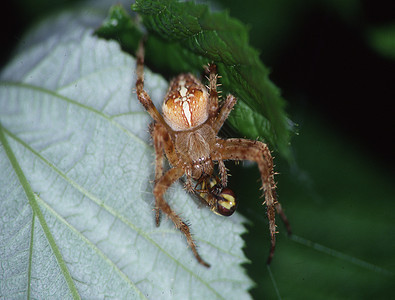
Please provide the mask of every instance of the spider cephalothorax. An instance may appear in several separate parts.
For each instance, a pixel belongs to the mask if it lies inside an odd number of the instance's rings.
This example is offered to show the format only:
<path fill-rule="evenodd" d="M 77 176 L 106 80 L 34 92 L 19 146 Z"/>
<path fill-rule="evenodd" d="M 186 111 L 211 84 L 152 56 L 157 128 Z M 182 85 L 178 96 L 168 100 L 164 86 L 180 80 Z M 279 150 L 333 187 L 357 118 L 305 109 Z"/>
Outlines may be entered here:
<path fill-rule="evenodd" d="M 137 53 L 137 72 L 136 91 L 139 100 L 154 120 L 150 127 L 156 155 L 155 182 L 153 193 L 155 197 L 156 224 L 159 225 L 159 217 L 160 211 L 164 212 L 185 235 L 189 245 L 198 261 L 205 266 L 209 266 L 199 255 L 187 224 L 173 211 L 164 199 L 164 195 L 167 189 L 182 176 L 186 176 L 186 189 L 191 192 L 197 190 L 193 188 L 193 181 L 197 181 L 200 186 L 199 196 L 217 214 L 228 216 L 232 214 L 236 207 L 236 199 L 234 194 L 227 186 L 227 174 L 224 160 L 251 160 L 257 163 L 260 172 L 269 222 L 269 226 L 271 238 L 271 247 L 268 264 L 274 254 L 276 229 L 275 220 L 275 209 L 286 222 L 285 217 L 276 198 L 272 155 L 266 144 L 259 141 L 235 138 L 223 139 L 218 137 L 218 133 L 236 102 L 236 98 L 232 95 L 228 95 L 220 107 L 218 102 L 216 65 L 212 64 L 207 68 L 209 75 L 209 86 L 205 87 L 200 81 L 190 74 L 182 74 L 176 77 L 171 83 L 163 104 L 163 117 L 159 112 L 144 89 L 144 52 L 143 43 L 141 41 Z M 165 173 L 163 165 L 165 155 L 171 166 Z M 214 174 L 214 168 L 218 163 L 219 179 Z"/>

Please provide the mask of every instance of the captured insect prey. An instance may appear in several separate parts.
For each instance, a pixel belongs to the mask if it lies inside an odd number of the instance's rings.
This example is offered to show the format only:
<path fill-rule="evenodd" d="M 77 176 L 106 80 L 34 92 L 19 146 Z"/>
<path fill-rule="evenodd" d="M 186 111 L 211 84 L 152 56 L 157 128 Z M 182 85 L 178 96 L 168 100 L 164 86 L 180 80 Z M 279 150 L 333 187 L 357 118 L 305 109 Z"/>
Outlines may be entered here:
<path fill-rule="evenodd" d="M 201 184 L 200 185 L 200 189 L 195 188 L 195 192 L 200 199 L 206 204 L 208 205 L 213 212 L 219 215 L 226 216 L 231 216 L 235 211 L 237 207 L 237 201 L 235 193 L 229 188 L 223 187 L 219 180 L 219 178 L 215 176 L 206 176 L 199 180 L 197 185 Z"/>
<path fill-rule="evenodd" d="M 225 139 L 218 137 L 218 133 L 236 103 L 236 98 L 230 94 L 219 103 L 217 84 L 218 75 L 216 65 L 211 63 L 206 69 L 209 81 L 207 87 L 194 76 L 188 73 L 179 75 L 170 82 L 170 86 L 164 100 L 161 114 L 154 105 L 144 87 L 144 44 L 141 40 L 136 53 L 137 69 L 136 91 L 138 99 L 153 119 L 150 129 L 156 156 L 155 161 L 155 183 L 153 191 L 155 199 L 155 215 L 156 225 L 159 226 L 161 212 L 167 215 L 179 230 L 185 235 L 187 242 L 198 262 L 207 267 L 211 266 L 199 255 L 188 225 L 181 218 L 169 205 L 164 198 L 165 193 L 170 186 L 185 175 L 185 190 L 197 194 L 203 202 L 207 204 L 214 213 L 224 216 L 231 216 L 237 208 L 237 198 L 231 189 L 227 187 L 228 176 L 224 161 L 229 160 L 248 160 L 256 162 L 260 173 L 269 224 L 271 244 L 268 264 L 274 255 L 276 233 L 275 212 L 279 213 L 286 224 L 290 233 L 289 224 L 277 200 L 271 152 L 266 144 L 259 141 L 239 138 L 233 138 Z M 165 171 L 164 164 L 165 157 L 168 161 L 171 168 Z M 213 173 L 218 170 L 218 177 Z"/>

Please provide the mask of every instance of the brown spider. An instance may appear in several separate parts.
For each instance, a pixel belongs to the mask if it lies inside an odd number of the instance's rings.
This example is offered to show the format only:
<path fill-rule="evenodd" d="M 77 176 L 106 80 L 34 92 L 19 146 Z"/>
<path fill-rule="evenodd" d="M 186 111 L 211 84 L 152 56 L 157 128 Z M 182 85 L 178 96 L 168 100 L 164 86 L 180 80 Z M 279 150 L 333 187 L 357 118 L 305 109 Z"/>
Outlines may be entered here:
<path fill-rule="evenodd" d="M 198 253 L 187 224 L 175 213 L 164 199 L 164 195 L 167 189 L 182 176 L 186 175 L 185 188 L 190 192 L 194 191 L 192 180 L 198 181 L 201 186 L 200 196 L 210 207 L 213 211 L 223 215 L 231 215 L 236 207 L 235 196 L 227 187 L 227 173 L 224 160 L 251 160 L 257 163 L 260 172 L 269 222 L 269 226 L 271 238 L 271 247 L 268 262 L 269 264 L 274 254 L 276 229 L 275 218 L 275 209 L 283 219 L 288 224 L 276 197 L 272 155 L 267 145 L 259 141 L 236 138 L 226 139 L 219 138 L 217 134 L 236 103 L 236 98 L 229 94 L 223 104 L 219 106 L 218 101 L 216 65 L 212 64 L 208 66 L 209 76 L 209 84 L 207 88 L 191 74 L 181 74 L 171 81 L 169 89 L 163 103 L 163 117 L 159 112 L 144 89 L 144 46 L 141 40 L 136 54 L 137 64 L 137 73 L 136 90 L 138 99 L 154 120 L 150 127 L 156 154 L 155 184 L 153 191 L 155 199 L 155 211 L 156 225 L 159 226 L 160 212 L 164 212 L 183 233 L 196 258 L 200 264 L 209 267 L 208 263 L 204 261 Z M 164 153 L 171 166 L 165 173 L 163 165 L 164 161 Z M 214 170 L 214 163 L 218 164 L 220 179 L 215 179 Z"/>

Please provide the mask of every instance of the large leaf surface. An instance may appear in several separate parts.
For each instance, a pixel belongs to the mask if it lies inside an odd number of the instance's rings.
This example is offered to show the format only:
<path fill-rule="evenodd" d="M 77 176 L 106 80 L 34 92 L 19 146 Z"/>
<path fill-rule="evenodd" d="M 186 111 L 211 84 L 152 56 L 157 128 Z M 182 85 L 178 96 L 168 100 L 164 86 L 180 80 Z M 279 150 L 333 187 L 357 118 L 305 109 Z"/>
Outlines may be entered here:
<path fill-rule="evenodd" d="M 30 35 L 20 52 L 1 74 L 0 93 L 0 231 L 0 296 L 7 298 L 27 297 L 36 298 L 96 298 L 113 297 L 121 299 L 145 298 L 154 299 L 176 298 L 181 299 L 238 299 L 249 298 L 248 289 L 252 283 L 240 266 L 246 259 L 241 249 L 243 244 L 240 234 L 244 232 L 241 215 L 225 218 L 217 216 L 191 199 L 178 183 L 167 192 L 167 199 L 176 212 L 191 223 L 191 229 L 201 254 L 213 267 L 206 269 L 197 263 L 181 233 L 164 217 L 159 228 L 154 225 L 152 185 L 154 157 L 148 132 L 149 116 L 142 108 L 132 90 L 135 82 L 134 59 L 122 52 L 116 43 L 102 40 L 92 35 L 92 29 L 100 23 L 100 18 L 82 10 L 79 14 L 64 14 L 45 24 Z M 146 88 L 156 104 L 160 102 L 168 84 L 163 79 L 146 70 Z"/>

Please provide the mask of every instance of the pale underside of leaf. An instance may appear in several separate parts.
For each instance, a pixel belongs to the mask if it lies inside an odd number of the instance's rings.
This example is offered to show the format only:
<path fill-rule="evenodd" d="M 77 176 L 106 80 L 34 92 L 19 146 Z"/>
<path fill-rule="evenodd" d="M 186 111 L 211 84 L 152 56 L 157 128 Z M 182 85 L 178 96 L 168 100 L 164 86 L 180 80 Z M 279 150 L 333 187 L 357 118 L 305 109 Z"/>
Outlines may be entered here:
<path fill-rule="evenodd" d="M 44 290 L 48 297 L 93 298 L 101 297 L 162 299 L 169 298 L 212 298 L 236 299 L 249 298 L 248 290 L 252 283 L 239 264 L 247 261 L 241 249 L 243 244 L 240 236 L 245 230 L 241 223 L 243 219 L 239 214 L 227 219 L 213 215 L 206 207 L 201 207 L 177 184 L 170 188 L 166 196 L 171 206 L 189 222 L 201 255 L 213 266 L 207 270 L 197 263 L 181 234 L 168 219 L 163 218 L 159 229 L 154 226 L 152 186 L 154 158 L 148 131 L 149 116 L 142 108 L 132 91 L 135 83 L 134 60 L 122 52 L 116 43 L 104 41 L 91 36 L 92 30 L 81 30 L 77 34 L 65 33 L 61 36 L 53 36 L 24 49 L 2 73 L 0 87 L 1 156 L 0 223 L 1 296 L 28 296 L 34 298 L 45 298 Z M 167 82 L 146 70 L 146 88 L 158 108 L 167 87 Z"/>

